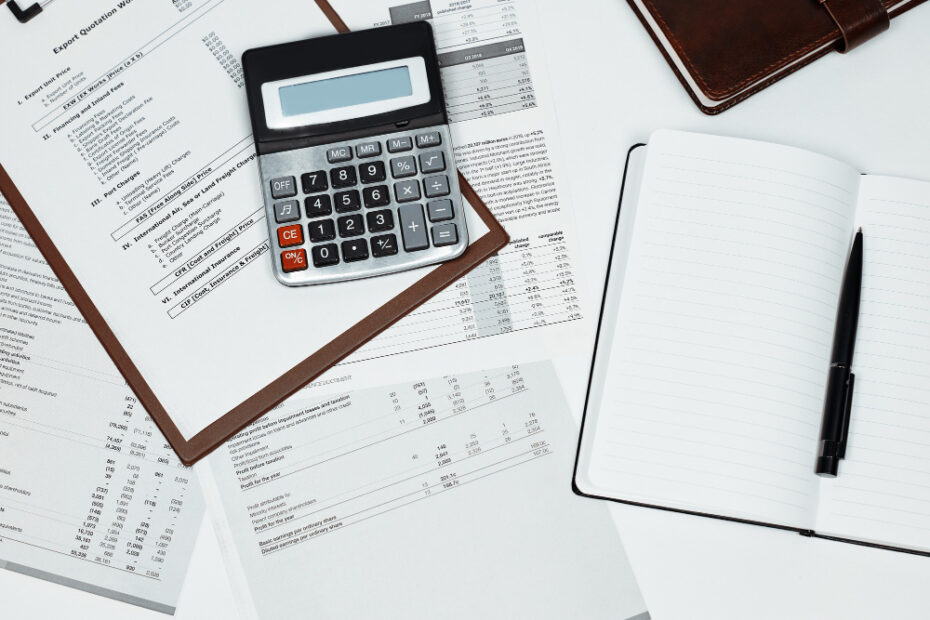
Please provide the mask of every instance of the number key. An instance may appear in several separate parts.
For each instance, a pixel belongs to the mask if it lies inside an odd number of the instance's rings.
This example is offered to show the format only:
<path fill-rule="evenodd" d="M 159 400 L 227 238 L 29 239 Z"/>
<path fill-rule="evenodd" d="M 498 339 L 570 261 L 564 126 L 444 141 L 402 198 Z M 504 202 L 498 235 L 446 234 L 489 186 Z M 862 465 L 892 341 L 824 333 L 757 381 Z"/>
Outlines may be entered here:
<path fill-rule="evenodd" d="M 324 191 L 328 189 L 328 185 L 325 171 L 321 170 L 303 174 L 301 180 L 303 191 L 306 194 L 314 193 Z"/>
<path fill-rule="evenodd" d="M 313 262 L 315 267 L 324 267 L 334 265 L 339 263 L 339 258 L 336 244 L 327 244 L 313 247 L 311 251 Z"/>
<path fill-rule="evenodd" d="M 310 240 L 313 242 L 317 242 L 331 240 L 335 238 L 336 234 L 334 221 L 330 220 L 321 220 L 309 224 L 308 229 L 310 233 Z"/>
<path fill-rule="evenodd" d="M 369 213 L 367 215 L 368 230 L 373 233 L 386 231 L 392 229 L 394 225 L 393 214 L 391 210 L 386 209 Z"/>
<path fill-rule="evenodd" d="M 305 199 L 305 210 L 308 218 L 312 218 L 329 215 L 332 213 L 332 205 L 330 196 L 326 194 L 322 194 L 323 195 L 310 196 Z"/>
<path fill-rule="evenodd" d="M 351 190 L 349 191 L 336 193 L 334 196 L 335 202 L 335 210 L 340 213 L 355 211 L 360 209 L 361 205 L 359 193 L 357 190 Z"/>
<path fill-rule="evenodd" d="M 334 188 L 341 188 L 353 186 L 357 184 L 357 180 L 355 168 L 351 166 L 347 166 L 333 169 L 330 172 L 331 181 Z"/>
<path fill-rule="evenodd" d="M 380 161 L 374 161 L 359 166 L 359 172 L 362 183 L 370 183 L 384 181 L 386 178 L 386 173 L 384 163 Z"/>
<path fill-rule="evenodd" d="M 364 234 L 364 223 L 361 215 L 353 215 L 339 218 L 338 223 L 339 233 L 341 237 L 350 237 Z"/>
<path fill-rule="evenodd" d="M 370 208 L 386 206 L 390 203 L 390 195 L 387 186 L 376 186 L 363 189 L 363 194 L 365 205 L 366 207 Z"/>

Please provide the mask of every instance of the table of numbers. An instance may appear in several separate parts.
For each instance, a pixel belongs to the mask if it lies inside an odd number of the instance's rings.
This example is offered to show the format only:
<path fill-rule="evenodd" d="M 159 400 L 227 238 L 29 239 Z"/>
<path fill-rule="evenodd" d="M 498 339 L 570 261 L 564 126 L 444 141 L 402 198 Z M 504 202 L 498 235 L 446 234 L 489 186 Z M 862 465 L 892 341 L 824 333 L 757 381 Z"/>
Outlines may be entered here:
<path fill-rule="evenodd" d="M 497 115 L 535 107 L 536 99 L 514 2 L 500 2 L 463 3 L 462 9 L 456 6 L 437 14 L 429 1 L 396 6 L 390 9 L 392 24 L 431 19 L 438 46 L 438 54 L 450 123 Z"/>
<path fill-rule="evenodd" d="M 573 265 L 563 235 L 557 232 L 531 238 L 515 239 L 503 250 L 359 350 L 349 361 L 354 362 L 480 338 L 580 319 L 582 315 Z"/>

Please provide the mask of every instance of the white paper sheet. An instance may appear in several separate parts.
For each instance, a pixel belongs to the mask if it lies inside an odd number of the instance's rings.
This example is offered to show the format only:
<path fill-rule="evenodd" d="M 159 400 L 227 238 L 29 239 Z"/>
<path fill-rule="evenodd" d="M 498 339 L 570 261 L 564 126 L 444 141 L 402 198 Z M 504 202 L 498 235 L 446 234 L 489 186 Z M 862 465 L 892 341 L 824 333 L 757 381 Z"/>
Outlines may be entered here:
<path fill-rule="evenodd" d="M 148 418 L 6 203 L 0 200 L 0 566 L 170 614 L 176 606 L 204 510 L 202 496 L 192 471 L 182 466 L 152 421 Z"/>
<path fill-rule="evenodd" d="M 11 19 L 0 22 L 3 56 L 29 58 L 29 63 L 3 63 L 0 73 L 5 86 L 0 101 L 0 160 L 186 439 L 276 378 L 426 274 L 429 268 L 386 277 L 319 288 L 288 289 L 275 282 L 268 261 L 268 246 L 239 57 L 249 47 L 333 32 L 331 26 L 313 2 L 224 0 L 194 0 L 185 3 L 94 1 L 56 4 L 26 29 Z"/>
<path fill-rule="evenodd" d="M 641 618 L 646 609 L 605 505 L 574 496 L 569 485 L 575 440 L 570 414 L 550 362 L 542 362 L 471 373 L 413 380 L 406 383 L 331 395 L 321 400 L 292 399 L 195 466 L 202 480 L 244 617 L 285 618 L 301 616 L 387 618 Z"/>
<path fill-rule="evenodd" d="M 604 321 L 610 324 L 601 339 L 592 401 L 577 482 L 587 492 L 682 509 L 812 529 L 816 519 L 819 480 L 813 468 L 840 285 L 852 232 L 860 174 L 839 162 L 797 149 L 751 141 L 663 130 L 652 134 L 647 149 L 627 262 L 611 267 L 625 270 L 622 290 L 611 284 Z"/>
<path fill-rule="evenodd" d="M 404 380 L 437 369 L 460 372 L 583 352 L 581 333 L 584 274 L 577 263 L 575 210 L 569 199 L 568 183 L 562 172 L 559 128 L 551 102 L 543 45 L 537 29 L 535 6 L 530 2 L 481 0 L 467 3 L 441 1 L 401 3 L 380 0 L 336 1 L 331 4 L 353 30 L 430 18 L 436 39 L 457 164 L 511 236 L 512 244 L 325 374 L 313 388 L 314 394 Z"/>

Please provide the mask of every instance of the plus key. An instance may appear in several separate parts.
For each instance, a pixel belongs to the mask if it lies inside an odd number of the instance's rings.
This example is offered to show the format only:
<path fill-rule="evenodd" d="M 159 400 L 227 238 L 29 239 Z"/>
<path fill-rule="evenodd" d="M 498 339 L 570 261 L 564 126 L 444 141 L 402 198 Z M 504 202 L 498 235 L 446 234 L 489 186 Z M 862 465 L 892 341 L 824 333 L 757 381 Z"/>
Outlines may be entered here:
<path fill-rule="evenodd" d="M 421 250 L 428 248 L 429 244 L 426 225 L 422 205 L 418 204 L 411 204 L 409 205 L 404 205 L 398 208 L 398 217 L 404 246 L 405 250 L 409 252 Z"/>

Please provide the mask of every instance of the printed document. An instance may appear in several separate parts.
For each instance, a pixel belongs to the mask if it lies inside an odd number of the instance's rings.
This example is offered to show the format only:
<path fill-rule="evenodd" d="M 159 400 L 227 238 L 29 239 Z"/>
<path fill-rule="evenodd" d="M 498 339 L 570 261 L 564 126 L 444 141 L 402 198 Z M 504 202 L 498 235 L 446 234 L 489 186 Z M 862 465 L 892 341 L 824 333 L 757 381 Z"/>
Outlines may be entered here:
<path fill-rule="evenodd" d="M 4 86 L 0 99 L 1 162 L 185 438 L 190 438 L 425 275 L 429 269 L 338 285 L 338 313 L 315 286 L 295 290 L 278 284 L 271 273 L 268 236 L 239 58 L 247 48 L 334 32 L 314 2 L 225 0 L 149 1 L 88 0 L 54 4 L 26 27 L 13 20 L 0 20 L 0 49 L 5 57 L 28 58 L 28 62 L 4 63 L 0 69 Z"/>
<path fill-rule="evenodd" d="M 173 613 L 204 512 L 203 499 L 192 471 L 182 466 L 156 427 L 143 410 L 6 203 L 0 200 L 0 566 L 166 613 Z"/>
<path fill-rule="evenodd" d="M 185 438 L 189 438 L 424 275 L 425 270 L 338 285 L 339 313 L 320 301 L 320 288 L 290 290 L 274 282 L 239 58 L 246 48 L 331 33 L 334 29 L 314 2 L 223 0 L 160 2 L 92 0 L 54 4 L 27 28 L 11 19 L 0 22 L 0 51 L 30 59 L 28 63 L 6 63 L 0 71 L 5 87 L 0 99 L 0 160 Z M 488 13 L 518 4 L 484 2 L 475 7 L 508 27 L 457 34 L 435 19 L 459 163 L 515 240 L 505 251 L 359 352 L 351 361 L 386 359 L 384 366 L 368 366 L 363 382 L 398 368 L 394 354 L 435 349 L 438 357 L 450 357 L 444 345 L 485 339 L 456 358 L 464 367 L 481 368 L 490 354 L 519 349 L 528 360 L 572 348 L 582 311 L 574 259 L 573 221 L 554 154 L 557 130 L 552 111 L 543 106 L 547 75 L 529 61 L 523 9 L 500 15 Z M 376 3 L 336 4 L 354 26 L 365 27 L 407 15 Z M 452 6 L 436 10 L 448 19 L 468 20 Z M 518 334 L 502 346 L 486 336 Z M 484 54 L 487 64 L 464 62 Z M 510 94 L 494 96 L 499 86 Z"/>
<path fill-rule="evenodd" d="M 318 400 L 292 398 L 195 466 L 201 478 L 244 616 L 272 619 L 310 616 L 360 618 L 649 618 L 608 509 L 601 503 L 576 497 L 569 486 L 576 441 L 570 414 L 550 361 L 409 381 L 404 383 L 330 395 Z"/>
<path fill-rule="evenodd" d="M 330 3 L 353 31 L 428 19 L 433 28 L 458 166 L 511 236 L 510 245 L 324 375 L 315 390 L 343 389 L 408 380 L 411 362 L 418 368 L 465 372 L 494 366 L 582 353 L 583 290 L 576 246 L 575 215 L 562 169 L 559 130 L 551 100 L 543 46 L 532 3 L 520 1 L 474 0 L 467 2 L 432 0 L 407 3 L 384 0 L 335 0 Z M 397 357 L 415 351 L 417 358 Z"/>

